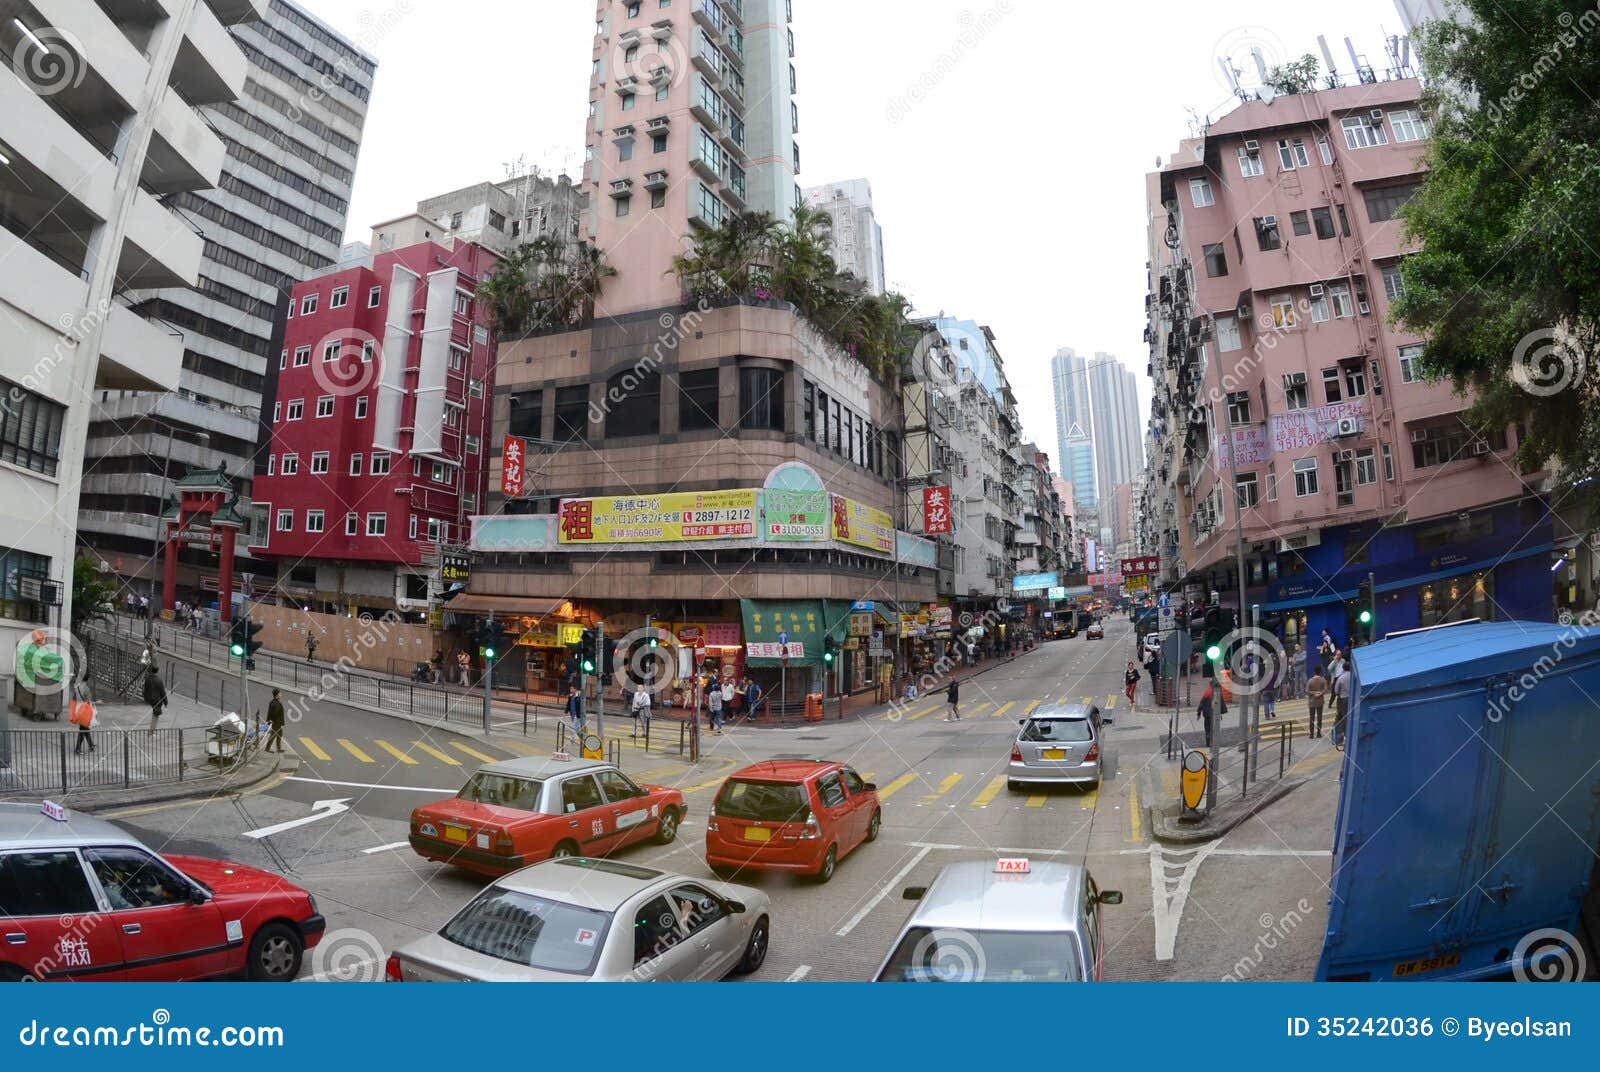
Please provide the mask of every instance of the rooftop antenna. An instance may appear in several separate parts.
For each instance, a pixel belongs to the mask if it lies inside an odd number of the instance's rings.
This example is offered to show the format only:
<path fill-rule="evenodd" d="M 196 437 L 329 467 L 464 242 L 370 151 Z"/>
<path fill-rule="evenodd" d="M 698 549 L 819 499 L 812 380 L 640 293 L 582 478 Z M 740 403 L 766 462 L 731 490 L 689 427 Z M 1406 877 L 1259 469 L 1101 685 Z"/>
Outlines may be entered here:
<path fill-rule="evenodd" d="M 1268 85 L 1268 71 L 1263 54 L 1260 48 L 1252 46 L 1251 52 L 1262 86 Z"/>
<path fill-rule="evenodd" d="M 1325 64 L 1327 81 L 1327 88 L 1331 89 L 1339 87 L 1340 81 L 1336 66 L 1330 49 L 1327 43 L 1325 35 L 1318 34 L 1317 40 L 1321 54 Z"/>
<path fill-rule="evenodd" d="M 1344 40 L 1355 70 L 1358 81 L 1364 84 L 1371 84 L 1377 81 L 1375 74 L 1363 56 L 1359 55 L 1356 51 L 1350 37 L 1346 36 Z"/>
<path fill-rule="evenodd" d="M 1248 99 L 1248 95 L 1241 86 L 1238 79 L 1239 71 L 1228 56 L 1218 56 L 1217 61 L 1227 83 L 1233 92 L 1242 102 Z"/>

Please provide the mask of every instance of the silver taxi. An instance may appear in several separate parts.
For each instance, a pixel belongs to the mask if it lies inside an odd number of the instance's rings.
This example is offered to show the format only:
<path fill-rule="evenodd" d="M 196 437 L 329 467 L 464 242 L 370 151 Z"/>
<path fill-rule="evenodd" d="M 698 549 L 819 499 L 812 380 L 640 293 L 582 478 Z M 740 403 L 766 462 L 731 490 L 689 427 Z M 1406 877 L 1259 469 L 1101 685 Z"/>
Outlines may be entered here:
<path fill-rule="evenodd" d="M 1025 783 L 1049 783 L 1097 786 L 1102 777 L 1101 735 L 1104 718 L 1098 706 L 1079 703 L 1043 705 L 1019 721 L 1019 731 L 1012 745 L 1007 770 L 1008 788 L 1014 789 Z"/>
<path fill-rule="evenodd" d="M 990 861 L 968 861 L 944 867 L 929 887 L 907 887 L 902 896 L 918 903 L 874 978 L 880 982 L 1042 982 L 1101 981 L 1103 962 L 1102 906 L 1122 904 L 1120 891 L 1100 890 L 1083 865 L 1004 858 Z"/>

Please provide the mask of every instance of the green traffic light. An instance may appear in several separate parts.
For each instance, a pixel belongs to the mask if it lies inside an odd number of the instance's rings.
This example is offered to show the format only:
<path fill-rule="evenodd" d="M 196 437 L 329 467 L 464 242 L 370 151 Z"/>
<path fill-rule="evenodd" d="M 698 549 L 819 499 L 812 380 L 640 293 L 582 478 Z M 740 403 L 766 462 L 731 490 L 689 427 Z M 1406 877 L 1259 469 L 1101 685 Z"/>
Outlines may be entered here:
<path fill-rule="evenodd" d="M 484 656 L 488 659 L 492 659 L 496 658 L 496 652 L 494 648 L 484 648 Z"/>
<path fill-rule="evenodd" d="M 243 646 L 236 643 L 231 646 L 230 651 L 236 657 L 241 657 L 245 655 L 245 650 Z"/>
<path fill-rule="evenodd" d="M 595 669 L 594 661 L 585 659 L 582 665 L 583 671 L 586 674 L 593 674 Z"/>
<path fill-rule="evenodd" d="M 1213 645 L 1207 649 L 1206 654 L 1207 658 L 1214 662 L 1220 660 L 1222 653 L 1220 647 Z"/>

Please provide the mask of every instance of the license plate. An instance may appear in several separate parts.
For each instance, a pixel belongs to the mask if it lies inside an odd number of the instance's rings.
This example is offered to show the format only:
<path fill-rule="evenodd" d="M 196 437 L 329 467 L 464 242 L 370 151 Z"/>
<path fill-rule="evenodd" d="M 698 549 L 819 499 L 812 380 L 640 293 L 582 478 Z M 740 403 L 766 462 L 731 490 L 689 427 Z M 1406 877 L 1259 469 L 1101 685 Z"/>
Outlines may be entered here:
<path fill-rule="evenodd" d="M 1041 754 L 1043 759 L 1048 760 L 1064 760 L 1067 756 L 1067 752 L 1063 749 L 1044 749 Z"/>
<path fill-rule="evenodd" d="M 768 828 L 750 827 L 745 829 L 744 834 L 745 840 L 753 842 L 770 842 L 772 833 Z"/>
<path fill-rule="evenodd" d="M 447 841 L 458 843 L 463 843 L 467 842 L 469 835 L 468 829 L 459 827 L 446 826 L 444 830 L 444 836 Z"/>
<path fill-rule="evenodd" d="M 1433 957 L 1397 963 L 1392 974 L 1397 978 L 1403 978 L 1458 967 L 1462 961 L 1459 952 Z"/>

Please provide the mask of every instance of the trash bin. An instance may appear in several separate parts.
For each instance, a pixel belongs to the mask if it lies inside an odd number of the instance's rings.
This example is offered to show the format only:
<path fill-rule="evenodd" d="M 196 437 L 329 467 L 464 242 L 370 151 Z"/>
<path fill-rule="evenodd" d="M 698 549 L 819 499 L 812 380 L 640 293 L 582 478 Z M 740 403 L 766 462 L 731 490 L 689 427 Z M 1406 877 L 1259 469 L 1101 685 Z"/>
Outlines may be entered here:
<path fill-rule="evenodd" d="M 822 722 L 824 717 L 823 712 L 824 695 L 820 693 L 810 693 L 805 696 L 804 721 L 809 722 Z"/>

